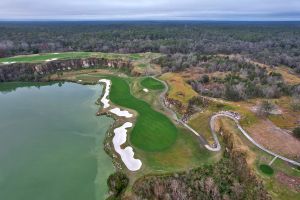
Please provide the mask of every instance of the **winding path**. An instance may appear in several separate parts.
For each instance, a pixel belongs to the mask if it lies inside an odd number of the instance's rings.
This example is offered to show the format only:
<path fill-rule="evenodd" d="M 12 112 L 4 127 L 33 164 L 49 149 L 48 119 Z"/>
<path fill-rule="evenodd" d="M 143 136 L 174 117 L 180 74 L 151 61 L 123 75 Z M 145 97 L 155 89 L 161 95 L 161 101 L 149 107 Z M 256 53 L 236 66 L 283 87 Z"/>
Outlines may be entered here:
<path fill-rule="evenodd" d="M 218 139 L 216 134 L 213 132 L 212 132 L 215 143 L 215 147 L 211 147 L 205 138 L 191 127 L 180 119 L 178 119 L 177 114 L 165 104 L 165 97 L 169 89 L 169 87 L 166 82 L 159 79 L 154 76 L 151 77 L 165 85 L 164 90 L 160 95 L 160 100 L 162 105 L 168 113 L 172 116 L 173 120 L 182 125 L 188 129 L 195 134 L 198 138 L 201 144 L 207 148 L 208 150 L 216 152 L 221 150 L 221 146 Z"/>
<path fill-rule="evenodd" d="M 205 138 L 200 134 L 188 125 L 178 118 L 175 112 L 167 106 L 165 104 L 165 96 L 169 89 L 169 87 L 167 83 L 166 82 L 159 79 L 154 76 L 151 77 L 165 85 L 165 87 L 164 91 L 160 94 L 160 99 L 161 103 L 166 110 L 170 113 L 173 119 L 177 122 L 181 124 L 192 132 L 196 135 L 197 135 L 202 145 L 204 145 L 208 150 L 216 152 L 221 150 L 221 146 L 216 133 L 215 132 L 215 120 L 219 117 L 226 117 L 231 119 L 236 123 L 237 127 L 248 140 L 257 147 L 261 150 L 277 158 L 279 158 L 287 162 L 300 167 L 300 163 L 275 153 L 267 149 L 261 145 L 256 142 L 245 130 L 241 127 L 237 118 L 228 112 L 218 113 L 212 116 L 210 120 L 210 126 L 211 132 L 215 142 L 215 147 L 211 147 Z"/>

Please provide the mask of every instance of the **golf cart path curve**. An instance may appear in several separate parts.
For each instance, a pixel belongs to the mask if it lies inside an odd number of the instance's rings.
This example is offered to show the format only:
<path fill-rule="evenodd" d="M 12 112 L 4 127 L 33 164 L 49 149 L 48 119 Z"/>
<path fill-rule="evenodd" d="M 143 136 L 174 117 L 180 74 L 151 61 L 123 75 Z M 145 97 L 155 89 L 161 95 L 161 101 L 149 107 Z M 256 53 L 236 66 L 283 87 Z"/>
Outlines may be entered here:
<path fill-rule="evenodd" d="M 248 140 L 257 147 L 261 150 L 275 157 L 277 157 L 287 162 L 300 167 L 300 163 L 280 155 L 269 150 L 264 147 L 256 142 L 241 126 L 239 123 L 238 119 L 234 115 L 229 112 L 220 112 L 212 116 L 210 120 L 210 127 L 212 135 L 214 139 L 214 143 L 215 147 L 211 147 L 205 138 L 191 127 L 187 124 L 178 118 L 175 112 L 167 106 L 165 104 L 165 96 L 170 88 L 166 82 L 159 79 L 154 76 L 150 76 L 153 78 L 158 81 L 162 83 L 165 87 L 164 91 L 160 94 L 160 99 L 161 103 L 166 110 L 171 114 L 173 119 L 177 122 L 181 124 L 192 132 L 196 135 L 197 135 L 202 145 L 204 145 L 207 150 L 216 152 L 221 150 L 221 146 L 216 133 L 215 130 L 215 120 L 219 117 L 226 117 L 231 119 L 236 123 L 237 127 Z"/>

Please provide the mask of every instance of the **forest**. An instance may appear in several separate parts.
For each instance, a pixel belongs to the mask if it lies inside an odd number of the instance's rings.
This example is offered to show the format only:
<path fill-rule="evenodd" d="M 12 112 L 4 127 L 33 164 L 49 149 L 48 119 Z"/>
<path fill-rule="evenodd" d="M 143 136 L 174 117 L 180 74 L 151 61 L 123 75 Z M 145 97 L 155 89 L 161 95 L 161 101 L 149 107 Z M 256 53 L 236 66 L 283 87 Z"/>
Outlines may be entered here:
<path fill-rule="evenodd" d="M 27 54 L 60 51 L 93 51 L 127 53 L 154 52 L 158 52 L 170 55 L 179 54 L 187 55 L 187 59 L 183 65 L 170 66 L 174 68 L 184 67 L 191 62 L 189 54 L 196 53 L 205 55 L 220 54 L 239 54 L 251 59 L 273 66 L 278 66 L 283 65 L 292 68 L 295 72 L 300 73 L 300 22 L 222 22 L 174 21 L 136 22 L 117 21 L 113 22 L 0 22 L 0 57 L 4 57 L 22 54 Z"/>

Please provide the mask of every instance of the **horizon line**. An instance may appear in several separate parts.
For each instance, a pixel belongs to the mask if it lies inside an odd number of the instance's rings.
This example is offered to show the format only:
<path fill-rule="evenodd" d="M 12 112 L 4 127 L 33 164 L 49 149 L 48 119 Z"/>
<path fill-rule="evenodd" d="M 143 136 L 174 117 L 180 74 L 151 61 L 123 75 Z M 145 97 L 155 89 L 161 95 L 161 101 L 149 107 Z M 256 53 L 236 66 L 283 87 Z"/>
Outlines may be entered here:
<path fill-rule="evenodd" d="M 246 19 L 241 20 L 223 19 L 209 19 L 205 20 L 197 19 L 0 19 L 0 22 L 183 22 L 187 21 L 194 22 L 300 22 L 300 19 L 290 20 L 292 19 L 286 20 L 288 19 L 273 19 L 275 20 L 269 19 L 268 20 L 262 19 L 263 20 L 254 19 L 244 20 Z"/>

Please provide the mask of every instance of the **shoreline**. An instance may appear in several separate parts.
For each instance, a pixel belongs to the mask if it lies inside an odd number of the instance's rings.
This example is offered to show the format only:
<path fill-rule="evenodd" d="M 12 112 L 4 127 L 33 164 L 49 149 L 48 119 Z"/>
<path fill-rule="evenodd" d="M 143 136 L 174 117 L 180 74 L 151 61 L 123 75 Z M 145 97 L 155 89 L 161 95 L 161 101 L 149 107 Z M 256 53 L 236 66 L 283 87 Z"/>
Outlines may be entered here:
<path fill-rule="evenodd" d="M 108 98 L 110 90 L 112 84 L 110 80 L 106 79 L 100 79 L 99 82 L 104 88 L 102 93 L 96 103 L 101 106 L 96 114 L 97 116 L 104 115 L 114 119 L 114 123 L 112 125 L 108 130 L 104 142 L 104 149 L 108 155 L 112 158 L 113 165 L 119 170 L 123 170 L 125 166 L 130 172 L 134 172 L 140 170 L 142 166 L 142 161 L 136 158 L 133 147 L 129 143 L 129 139 L 128 132 L 131 131 L 126 129 L 132 129 L 136 120 L 136 113 L 132 110 L 129 111 L 126 109 L 121 108 L 111 103 L 111 102 Z M 129 122 L 132 126 L 126 126 Z M 125 126 L 127 128 L 121 128 Z"/>

